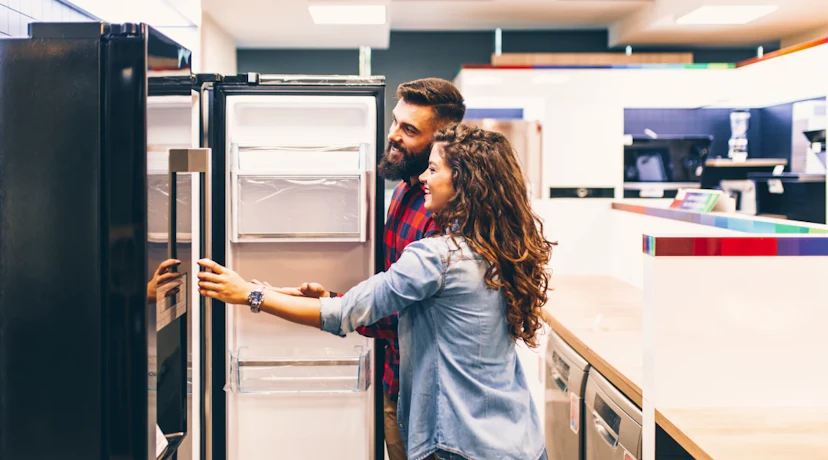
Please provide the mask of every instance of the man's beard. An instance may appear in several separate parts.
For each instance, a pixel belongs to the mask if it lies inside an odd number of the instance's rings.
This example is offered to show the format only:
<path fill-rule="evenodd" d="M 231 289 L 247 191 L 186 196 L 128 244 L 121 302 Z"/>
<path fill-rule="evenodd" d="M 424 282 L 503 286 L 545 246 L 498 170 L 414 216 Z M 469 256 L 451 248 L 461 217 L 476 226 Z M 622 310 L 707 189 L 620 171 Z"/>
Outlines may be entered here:
<path fill-rule="evenodd" d="M 412 154 L 407 151 L 404 146 L 393 141 L 389 141 L 388 145 L 385 152 L 378 165 L 378 171 L 381 177 L 387 180 L 395 181 L 400 180 L 408 180 L 412 177 L 421 175 L 425 171 L 428 166 L 429 153 L 431 149 L 430 143 L 424 150 Z M 390 161 L 388 157 L 392 147 L 397 149 L 401 155 L 401 160 L 397 163 Z"/>

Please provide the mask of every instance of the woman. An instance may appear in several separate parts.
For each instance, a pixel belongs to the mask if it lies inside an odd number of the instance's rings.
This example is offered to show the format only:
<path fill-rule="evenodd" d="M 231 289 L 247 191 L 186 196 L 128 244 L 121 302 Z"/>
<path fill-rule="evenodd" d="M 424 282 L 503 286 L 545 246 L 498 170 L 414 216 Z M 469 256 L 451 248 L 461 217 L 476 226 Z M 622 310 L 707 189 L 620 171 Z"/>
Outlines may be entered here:
<path fill-rule="evenodd" d="M 459 458 L 533 460 L 546 458 L 542 429 L 514 346 L 517 339 L 536 347 L 541 309 L 545 302 L 549 278 L 545 267 L 551 255 L 551 243 L 542 237 L 542 225 L 530 206 L 525 183 L 511 145 L 502 135 L 462 125 L 437 133 L 427 169 L 420 177 L 426 188 L 425 204 L 446 234 L 412 243 L 390 269 L 363 282 L 340 298 L 295 297 L 266 289 L 260 310 L 297 323 L 312 326 L 341 336 L 398 311 L 401 358 L 398 420 L 410 460 Z M 209 260 L 199 263 L 215 273 L 200 272 L 200 294 L 234 304 L 246 304 L 252 291 L 262 289 Z"/>

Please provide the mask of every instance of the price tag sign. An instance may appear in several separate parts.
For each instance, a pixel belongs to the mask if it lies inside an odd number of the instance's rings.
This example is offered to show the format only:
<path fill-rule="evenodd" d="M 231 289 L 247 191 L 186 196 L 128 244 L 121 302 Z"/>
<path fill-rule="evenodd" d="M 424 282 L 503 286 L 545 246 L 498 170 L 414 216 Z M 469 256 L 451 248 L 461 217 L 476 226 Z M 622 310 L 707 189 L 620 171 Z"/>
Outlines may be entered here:
<path fill-rule="evenodd" d="M 716 206 L 721 195 L 721 191 L 707 190 L 680 190 L 670 207 L 676 209 L 704 213 L 712 211 Z"/>
<path fill-rule="evenodd" d="M 784 194 L 784 187 L 782 181 L 779 179 L 768 179 L 768 185 L 769 193 L 774 194 Z"/>
<path fill-rule="evenodd" d="M 580 423 L 580 403 L 581 399 L 574 393 L 570 392 L 570 428 L 576 435 L 579 431 Z"/>

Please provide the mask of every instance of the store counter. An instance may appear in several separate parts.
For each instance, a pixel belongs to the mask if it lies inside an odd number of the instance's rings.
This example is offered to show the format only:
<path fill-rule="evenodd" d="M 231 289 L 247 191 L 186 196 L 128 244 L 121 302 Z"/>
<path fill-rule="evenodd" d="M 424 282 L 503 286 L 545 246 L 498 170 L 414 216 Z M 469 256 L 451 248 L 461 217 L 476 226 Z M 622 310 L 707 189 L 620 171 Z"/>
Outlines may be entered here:
<path fill-rule="evenodd" d="M 642 291 L 616 278 L 605 276 L 562 276 L 553 276 L 547 304 L 544 309 L 544 320 L 556 333 L 629 398 L 638 405 L 642 406 L 643 367 Z"/>
<path fill-rule="evenodd" d="M 731 408 L 700 408 L 656 410 L 655 421 L 697 460 L 715 459 L 740 460 L 781 459 L 812 460 L 828 460 L 828 410 L 824 407 Z"/>
<path fill-rule="evenodd" d="M 548 325 L 628 398 L 644 409 L 644 459 L 655 459 L 655 424 L 697 459 L 735 460 L 793 458 L 804 460 L 828 459 L 828 393 L 824 388 L 828 373 L 822 364 L 828 341 L 822 330 L 828 319 L 824 275 L 828 270 L 828 237 L 817 234 L 749 235 L 723 232 L 721 236 L 688 235 L 680 236 L 640 235 L 637 250 L 642 256 L 638 270 L 643 281 L 641 289 L 608 275 L 554 275 L 544 318 Z"/>

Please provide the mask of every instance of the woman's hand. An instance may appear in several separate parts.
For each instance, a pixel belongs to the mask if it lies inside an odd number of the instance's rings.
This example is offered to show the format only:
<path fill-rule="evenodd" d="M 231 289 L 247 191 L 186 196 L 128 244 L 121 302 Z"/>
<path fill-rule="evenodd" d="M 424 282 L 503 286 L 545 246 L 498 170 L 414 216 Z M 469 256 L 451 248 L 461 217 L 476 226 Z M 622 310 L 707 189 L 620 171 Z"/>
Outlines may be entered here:
<path fill-rule="evenodd" d="M 214 261 L 207 259 L 203 259 L 198 262 L 199 265 L 212 271 L 212 273 L 203 271 L 198 273 L 199 283 L 199 293 L 203 296 L 213 298 L 229 304 L 247 305 L 248 301 L 248 297 L 255 285 L 246 281 L 234 271 L 222 266 Z"/>

